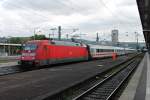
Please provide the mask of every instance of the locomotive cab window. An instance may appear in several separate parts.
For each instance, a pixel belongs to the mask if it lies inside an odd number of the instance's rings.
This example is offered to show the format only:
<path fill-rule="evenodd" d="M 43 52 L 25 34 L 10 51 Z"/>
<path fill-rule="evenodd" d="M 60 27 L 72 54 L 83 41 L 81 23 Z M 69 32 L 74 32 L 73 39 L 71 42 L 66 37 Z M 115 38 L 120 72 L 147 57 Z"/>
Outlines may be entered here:
<path fill-rule="evenodd" d="M 37 48 L 37 44 L 25 44 L 24 49 L 25 50 L 36 50 Z"/>

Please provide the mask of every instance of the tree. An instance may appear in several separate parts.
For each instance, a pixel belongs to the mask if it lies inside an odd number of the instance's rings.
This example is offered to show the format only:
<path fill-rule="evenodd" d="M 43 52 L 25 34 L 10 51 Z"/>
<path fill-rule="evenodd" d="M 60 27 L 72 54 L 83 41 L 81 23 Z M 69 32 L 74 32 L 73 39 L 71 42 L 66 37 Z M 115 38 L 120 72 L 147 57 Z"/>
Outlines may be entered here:
<path fill-rule="evenodd" d="M 26 42 L 30 40 L 32 40 L 28 37 L 12 37 L 7 40 L 8 43 L 21 44 Z"/>
<path fill-rule="evenodd" d="M 39 35 L 35 34 L 35 36 L 31 36 L 31 39 L 34 40 L 34 39 L 37 40 L 42 40 L 47 39 L 45 35 Z"/>

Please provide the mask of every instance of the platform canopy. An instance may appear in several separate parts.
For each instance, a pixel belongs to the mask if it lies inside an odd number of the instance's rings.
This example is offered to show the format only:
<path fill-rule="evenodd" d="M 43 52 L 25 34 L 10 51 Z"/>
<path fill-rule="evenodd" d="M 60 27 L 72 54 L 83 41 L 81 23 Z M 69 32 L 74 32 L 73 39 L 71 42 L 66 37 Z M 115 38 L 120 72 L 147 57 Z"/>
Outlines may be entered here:
<path fill-rule="evenodd" d="M 20 44 L 14 44 L 4 43 L 0 43 L 0 46 L 23 46 Z"/>
<path fill-rule="evenodd" d="M 144 35 L 148 49 L 150 50 L 150 0 L 137 0 L 137 3 L 138 7 L 141 20 L 142 24 L 143 30 Z"/>

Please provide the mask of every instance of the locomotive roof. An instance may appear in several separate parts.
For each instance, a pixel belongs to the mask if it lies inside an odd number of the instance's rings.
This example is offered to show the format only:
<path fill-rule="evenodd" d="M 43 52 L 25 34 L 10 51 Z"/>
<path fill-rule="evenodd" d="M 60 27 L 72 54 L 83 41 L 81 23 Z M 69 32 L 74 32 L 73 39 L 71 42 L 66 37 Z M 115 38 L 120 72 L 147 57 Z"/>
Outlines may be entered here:
<path fill-rule="evenodd" d="M 61 41 L 53 40 L 49 42 L 52 43 L 56 45 L 60 45 L 71 46 L 86 46 L 84 44 L 77 42 L 64 41 Z"/>
<path fill-rule="evenodd" d="M 106 49 L 112 49 L 125 50 L 123 49 L 128 50 L 136 50 L 134 49 L 121 47 L 109 46 L 99 45 L 95 45 L 89 44 L 90 47 L 93 48 Z"/>
<path fill-rule="evenodd" d="M 77 42 L 64 41 L 52 40 L 34 40 L 26 42 L 29 43 L 44 43 L 56 45 L 60 45 L 71 46 L 85 46 L 87 45 Z"/>

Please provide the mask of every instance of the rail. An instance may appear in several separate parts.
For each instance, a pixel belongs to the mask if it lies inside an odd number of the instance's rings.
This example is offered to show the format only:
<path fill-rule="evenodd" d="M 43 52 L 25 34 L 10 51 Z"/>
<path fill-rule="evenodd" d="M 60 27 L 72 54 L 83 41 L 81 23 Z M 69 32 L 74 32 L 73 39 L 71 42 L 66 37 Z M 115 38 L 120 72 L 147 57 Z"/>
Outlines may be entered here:
<path fill-rule="evenodd" d="M 137 66 L 140 61 L 141 60 L 143 56 L 139 56 L 143 54 L 138 54 L 140 55 L 137 55 L 133 57 L 132 57 L 126 61 L 119 64 L 102 72 L 103 73 L 100 73 L 94 76 L 89 78 L 89 79 L 82 81 L 82 82 L 70 87 L 69 87 L 66 89 L 54 94 L 54 95 L 49 96 L 43 99 L 48 100 L 73 100 L 71 99 L 76 100 L 80 100 L 80 98 L 81 96 L 86 94 L 89 90 L 90 92 L 92 88 L 97 87 L 98 84 L 102 84 L 104 82 L 108 79 L 112 77 L 118 73 L 122 71 L 120 70 L 122 70 L 129 66 L 133 64 L 136 66 Z M 134 60 L 137 59 L 139 60 Z M 88 99 L 91 100 L 93 99 Z"/>

